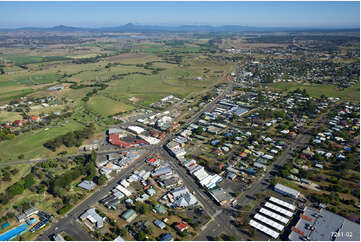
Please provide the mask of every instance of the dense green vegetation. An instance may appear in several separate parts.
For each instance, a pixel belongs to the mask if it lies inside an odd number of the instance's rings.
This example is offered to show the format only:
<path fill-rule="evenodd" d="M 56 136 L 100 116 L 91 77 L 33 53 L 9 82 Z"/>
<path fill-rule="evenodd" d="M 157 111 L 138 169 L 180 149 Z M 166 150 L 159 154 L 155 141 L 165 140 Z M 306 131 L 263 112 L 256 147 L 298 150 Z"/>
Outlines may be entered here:
<path fill-rule="evenodd" d="M 53 151 L 54 151 L 62 145 L 64 145 L 67 147 L 77 146 L 78 147 L 82 144 L 83 140 L 90 138 L 93 133 L 95 132 L 95 128 L 94 124 L 91 124 L 81 130 L 72 131 L 65 134 L 66 135 L 59 136 L 51 140 L 48 141 L 43 145 L 47 148 Z"/>

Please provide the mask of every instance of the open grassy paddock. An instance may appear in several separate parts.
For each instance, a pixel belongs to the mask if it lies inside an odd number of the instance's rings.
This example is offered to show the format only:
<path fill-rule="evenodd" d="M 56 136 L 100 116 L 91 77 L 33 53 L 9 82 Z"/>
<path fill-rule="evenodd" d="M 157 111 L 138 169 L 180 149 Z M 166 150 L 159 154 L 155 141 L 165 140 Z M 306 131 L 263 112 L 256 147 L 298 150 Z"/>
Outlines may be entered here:
<path fill-rule="evenodd" d="M 280 91 L 286 93 L 295 90 L 299 88 L 301 89 L 305 89 L 309 95 L 315 97 L 319 97 L 323 95 L 330 97 L 337 97 L 341 99 L 346 101 L 359 102 L 360 100 L 360 82 L 359 82 L 352 86 L 346 89 L 340 90 L 333 85 L 319 84 L 312 84 L 308 85 L 295 83 L 289 83 L 283 82 L 281 83 L 277 83 L 267 84 L 268 88 Z"/>
<path fill-rule="evenodd" d="M 105 96 L 95 95 L 97 96 L 92 97 L 86 104 L 89 109 L 100 115 L 104 116 L 108 116 L 117 113 L 119 113 L 127 111 L 134 109 L 134 107 L 130 105 L 128 105 L 123 102 L 119 102 L 109 98 Z"/>
<path fill-rule="evenodd" d="M 48 158 L 55 157 L 60 150 L 53 152 L 43 146 L 45 142 L 56 137 L 64 134 L 70 131 L 81 129 L 82 125 L 77 122 L 73 121 L 67 121 L 60 123 L 56 126 L 51 126 L 49 127 L 31 131 L 24 134 L 19 135 L 12 139 L 1 142 L 0 149 L 0 163 L 7 163 L 13 161 L 19 160 L 18 156 L 21 154 L 25 155 L 23 159 Z M 70 149 L 74 151 L 74 147 Z"/>

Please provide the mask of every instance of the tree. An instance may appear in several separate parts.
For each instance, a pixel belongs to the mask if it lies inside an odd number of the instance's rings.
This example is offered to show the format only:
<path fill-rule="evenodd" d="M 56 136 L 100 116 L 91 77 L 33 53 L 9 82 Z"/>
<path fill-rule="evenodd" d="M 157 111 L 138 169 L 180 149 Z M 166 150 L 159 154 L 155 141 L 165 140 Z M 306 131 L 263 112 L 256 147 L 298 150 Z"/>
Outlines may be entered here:
<path fill-rule="evenodd" d="M 93 179 L 96 175 L 97 170 L 96 169 L 95 162 L 89 162 L 85 165 L 85 169 L 87 176 L 86 180 L 93 180 Z"/>
<path fill-rule="evenodd" d="M 127 233 L 126 229 L 122 228 L 122 230 L 121 228 L 119 234 L 124 237 L 124 235 L 125 237 Z"/>
<path fill-rule="evenodd" d="M 38 188 L 38 189 L 37 193 L 40 194 L 44 193 L 45 191 L 46 186 L 43 184 L 41 184 Z"/>
<path fill-rule="evenodd" d="M 177 234 L 183 238 L 187 236 L 187 233 L 184 231 L 177 231 Z"/>
<path fill-rule="evenodd" d="M 106 176 L 103 174 L 99 176 L 97 180 L 98 185 L 104 185 L 107 180 Z"/>
<path fill-rule="evenodd" d="M 146 239 L 146 235 L 144 231 L 139 231 L 141 232 L 138 232 L 137 236 L 137 240 L 140 241 L 145 241 Z"/>
<path fill-rule="evenodd" d="M 138 202 L 136 202 L 135 205 L 135 209 L 137 213 L 144 214 L 148 213 L 151 209 L 150 205 L 144 203 Z"/>
<path fill-rule="evenodd" d="M 19 195 L 23 193 L 24 189 L 24 182 L 20 180 L 20 181 L 14 184 L 9 187 L 8 187 L 7 191 L 9 195 L 11 198 L 17 195 Z"/>
<path fill-rule="evenodd" d="M 197 135 L 201 135 L 204 131 L 205 130 L 201 127 L 198 127 L 195 131 L 194 129 L 194 133 Z"/>
<path fill-rule="evenodd" d="M 29 175 L 25 176 L 24 181 L 24 188 L 27 189 L 33 186 L 35 183 L 34 175 L 32 174 L 27 174 Z"/>
<path fill-rule="evenodd" d="M 66 241 L 74 241 L 73 237 L 72 237 L 69 235 L 65 235 L 64 238 Z"/>
<path fill-rule="evenodd" d="M 96 162 L 97 156 L 96 152 L 95 152 L 93 149 L 89 158 L 89 162 L 90 161 Z"/>
<path fill-rule="evenodd" d="M 280 173 L 283 178 L 287 178 L 290 174 L 289 170 L 285 169 L 282 169 L 280 172 Z"/>

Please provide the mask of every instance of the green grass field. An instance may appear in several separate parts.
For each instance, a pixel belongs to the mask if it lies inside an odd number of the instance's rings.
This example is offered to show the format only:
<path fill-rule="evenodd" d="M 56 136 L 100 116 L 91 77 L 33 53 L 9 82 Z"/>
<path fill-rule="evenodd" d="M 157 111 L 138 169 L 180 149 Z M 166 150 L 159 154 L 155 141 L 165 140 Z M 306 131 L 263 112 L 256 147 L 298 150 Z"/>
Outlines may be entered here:
<path fill-rule="evenodd" d="M 22 115 L 21 117 L 20 113 L 14 112 L 0 111 L 0 122 L 8 121 L 13 122 L 11 121 L 22 119 Z"/>
<path fill-rule="evenodd" d="M 10 56 L 6 56 L 5 58 L 11 61 L 15 62 L 16 65 L 26 65 L 26 64 L 42 62 L 43 58 L 39 56 L 32 56 L 14 55 L 8 55 Z"/>
<path fill-rule="evenodd" d="M 336 86 L 332 85 L 327 85 L 323 84 L 323 85 L 318 84 L 306 85 L 295 83 L 288 83 L 282 82 L 280 83 L 276 83 L 268 84 L 267 86 L 272 89 L 280 91 L 286 93 L 298 89 L 298 88 L 302 89 L 306 89 L 307 93 L 311 96 L 316 97 L 320 97 L 322 94 L 328 97 L 337 97 L 344 100 L 356 102 L 358 103 L 360 99 L 360 84 L 359 82 L 353 86 L 350 87 L 343 90 L 339 90 Z"/>
<path fill-rule="evenodd" d="M 2 93 L 0 89 L 0 102 L 9 101 L 13 99 L 18 98 L 25 96 L 34 92 L 34 90 L 30 88 L 25 89 L 3 92 Z"/>
<path fill-rule="evenodd" d="M 195 94 L 205 90 L 215 84 L 220 78 L 213 73 L 217 71 L 224 71 L 228 68 L 225 62 L 212 61 L 205 56 L 198 55 L 199 47 L 186 45 L 173 47 L 147 40 L 143 42 L 134 42 L 133 48 L 138 53 L 128 53 L 118 54 L 120 48 L 116 42 L 99 44 L 82 44 L 70 47 L 58 46 L 47 47 L 33 50 L 20 48 L 13 50 L 5 50 L 1 53 L 5 60 L 10 60 L 19 65 L 27 65 L 28 69 L 9 64 L 6 68 L 12 71 L 0 76 L 0 101 L 2 105 L 16 98 L 27 96 L 38 98 L 51 95 L 55 95 L 59 99 L 65 97 L 70 110 L 74 112 L 73 118 L 82 122 L 93 122 L 97 120 L 98 129 L 104 129 L 111 120 L 110 116 L 114 114 L 129 111 L 158 101 L 165 96 L 172 94 L 182 98 L 192 93 Z M 74 149 L 59 148 L 55 154 L 42 146 L 46 141 L 72 130 L 80 128 L 80 124 L 74 121 L 61 127 L 50 126 L 48 130 L 43 129 L 29 132 L 16 137 L 12 140 L 1 142 L 0 147 L 0 162 L 9 162 L 17 160 L 20 154 L 24 154 L 24 159 L 31 159 L 39 157 L 52 157 L 64 149 L 71 153 Z M 70 83 L 61 83 L 67 88 L 58 92 L 48 92 L 46 84 L 54 83 L 58 81 L 69 81 L 84 84 L 92 84 L 96 81 L 105 81 L 119 74 L 135 73 L 136 72 L 146 74 L 132 74 L 107 82 L 108 87 L 94 95 L 85 103 L 81 100 L 88 93 L 92 91 L 95 87 L 88 87 L 77 89 L 69 89 Z M 115 55 L 102 58 L 94 63 L 75 64 L 67 57 L 80 58 L 86 58 L 111 52 L 102 50 L 101 46 L 113 47 Z M 173 64 L 165 62 L 158 54 L 170 53 L 174 56 L 179 55 L 182 60 L 180 64 Z M 60 111 L 65 107 L 60 105 L 56 107 L 32 109 L 30 115 Z M 0 121 L 14 120 L 20 118 L 17 113 L 1 112 Z M 166 69 L 153 74 L 151 69 L 145 69 L 141 66 L 134 66 L 138 64 L 144 64 L 153 61 L 160 61 L 152 64 L 150 68 L 162 68 Z M 109 68 L 104 67 L 109 63 L 115 63 Z M 210 69 L 209 73 L 203 73 L 205 68 Z M 196 80 L 197 76 L 202 76 L 202 81 Z M 133 97 L 136 102 L 129 101 Z M 63 78 L 64 73 L 69 77 Z M 132 65 L 119 65 L 119 63 Z"/>
<path fill-rule="evenodd" d="M 20 77 L 15 80 L 21 84 L 30 86 L 32 85 L 36 85 L 50 83 L 54 82 L 60 79 L 62 77 L 58 74 L 54 73 L 46 73 L 44 74 L 36 74 L 34 75 L 30 74 L 27 76 Z"/>
<path fill-rule="evenodd" d="M 109 98 L 104 96 L 96 95 L 89 100 L 86 105 L 92 111 L 100 115 L 104 116 L 108 116 L 117 113 L 128 111 L 133 109 L 136 107 L 128 105 L 124 103 L 115 101 Z"/>
<path fill-rule="evenodd" d="M 61 135 L 73 130 L 77 130 L 82 128 L 82 125 L 74 121 L 70 121 L 63 126 L 50 126 L 47 131 L 45 128 L 28 132 L 15 137 L 14 139 L 8 140 L 1 142 L 0 147 L 0 163 L 7 163 L 13 161 L 19 160 L 18 157 L 19 155 L 24 154 L 24 159 L 44 158 L 53 157 L 60 151 L 57 150 L 56 152 L 52 152 L 44 147 L 43 144 L 47 141 Z"/>
<path fill-rule="evenodd" d="M 13 62 L 17 65 L 24 65 L 36 63 L 47 62 L 62 60 L 65 60 L 69 58 L 62 56 L 36 56 L 20 54 L 12 54 L 8 55 L 5 55 L 4 58 Z"/>
<path fill-rule="evenodd" d="M 171 94 L 183 97 L 192 92 L 196 92 L 214 83 L 209 81 L 198 81 L 195 79 L 199 73 L 184 69 L 174 68 L 165 70 L 153 75 L 134 75 L 128 76 L 123 79 L 110 82 L 110 87 L 101 92 L 103 93 L 125 101 L 132 97 L 140 98 L 139 104 L 144 105 L 148 105 L 167 95 Z"/>

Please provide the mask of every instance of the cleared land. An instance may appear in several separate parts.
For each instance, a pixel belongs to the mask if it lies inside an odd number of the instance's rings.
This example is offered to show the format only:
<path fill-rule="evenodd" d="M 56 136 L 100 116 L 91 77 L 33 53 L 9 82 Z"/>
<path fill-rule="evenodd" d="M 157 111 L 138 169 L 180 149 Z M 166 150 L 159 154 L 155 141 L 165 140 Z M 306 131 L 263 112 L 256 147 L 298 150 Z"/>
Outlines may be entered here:
<path fill-rule="evenodd" d="M 283 82 L 281 83 L 276 83 L 268 84 L 267 86 L 272 89 L 280 91 L 284 93 L 290 92 L 295 90 L 299 88 L 301 89 L 305 89 L 309 95 L 315 97 L 319 97 L 323 95 L 330 97 L 337 97 L 343 100 L 357 102 L 359 102 L 360 98 L 360 82 L 348 88 L 341 90 L 333 85 L 322 84 L 312 84 L 308 85 L 293 83 L 287 83 Z"/>
<path fill-rule="evenodd" d="M 64 134 L 70 131 L 81 129 L 82 125 L 74 121 L 69 121 L 54 127 L 54 126 L 49 127 L 48 129 L 44 128 L 28 132 L 24 134 L 17 136 L 13 139 L 1 142 L 0 149 L 0 163 L 7 163 L 13 161 L 19 160 L 18 156 L 22 154 L 24 155 L 24 159 L 43 158 L 48 158 L 55 157 L 58 152 L 62 152 L 60 148 L 57 152 L 52 152 L 48 149 L 43 146 L 45 142 L 53 138 Z M 76 148 L 70 148 L 74 150 Z"/>

